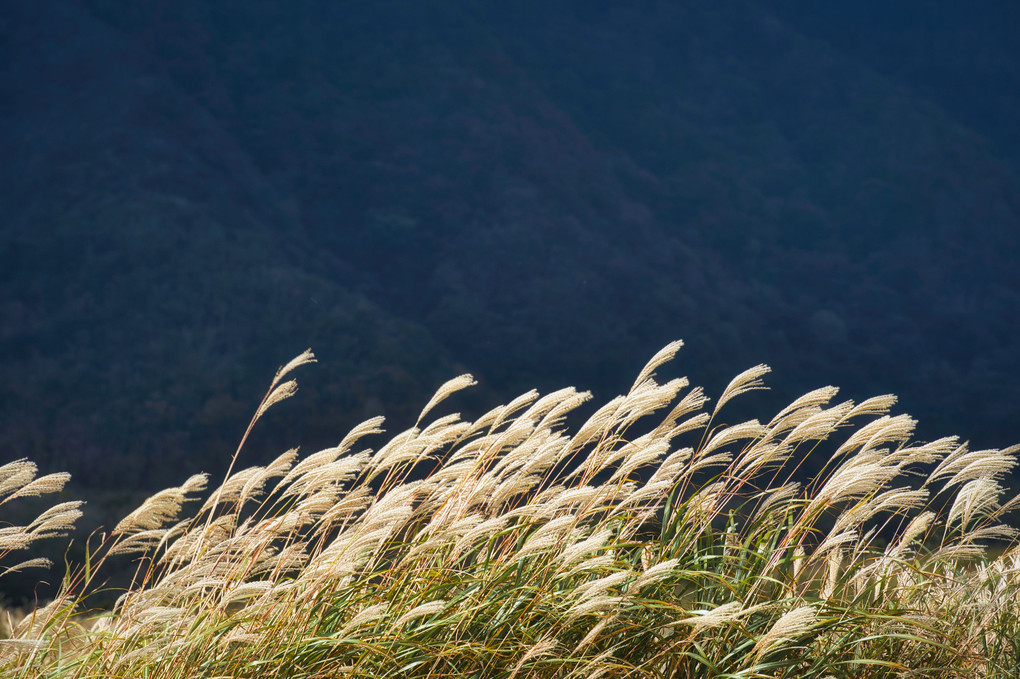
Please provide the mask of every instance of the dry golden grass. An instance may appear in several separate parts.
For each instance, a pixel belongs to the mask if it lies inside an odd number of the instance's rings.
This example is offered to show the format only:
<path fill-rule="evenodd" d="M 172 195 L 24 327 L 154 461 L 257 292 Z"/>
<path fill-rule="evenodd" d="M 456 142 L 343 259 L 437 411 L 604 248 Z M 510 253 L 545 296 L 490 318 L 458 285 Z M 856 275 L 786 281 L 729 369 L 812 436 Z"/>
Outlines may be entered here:
<path fill-rule="evenodd" d="M 1007 517 L 1018 501 L 1004 500 L 1002 482 L 1015 466 L 1014 449 L 973 451 L 953 438 L 913 444 L 911 418 L 888 414 L 895 398 L 832 403 L 838 391 L 828 386 L 803 396 L 768 421 L 718 425 L 723 404 L 763 385 L 764 365 L 735 377 L 709 415 L 703 392 L 683 379 L 657 383 L 654 372 L 681 348 L 674 342 L 652 358 L 628 392 L 598 409 L 571 434 L 562 424 L 589 396 L 567 388 L 542 397 L 533 391 L 472 421 L 455 414 L 426 419 L 443 400 L 474 382 L 464 375 L 442 386 L 415 424 L 374 451 L 364 441 L 381 433 L 381 417 L 355 428 L 336 446 L 302 458 L 290 450 L 269 464 L 237 470 L 240 446 L 224 480 L 206 494 L 207 477 L 198 474 L 148 499 L 91 549 L 88 567 L 73 571 L 56 600 L 15 620 L 0 645 L 0 666 L 9 677 L 714 677 L 1014 676 L 1020 659 L 1017 593 L 1020 558 Z M 81 624 L 81 601 L 99 582 L 105 561 L 119 554 L 135 554 L 138 574 L 112 610 Z M 24 527 L 0 528 L 0 556 L 68 530 L 79 509 L 63 502 Z M 32 463 L 21 461 L 0 467 L 0 503 L 62 487 L 64 475 L 36 479 Z M 308 351 L 280 369 L 252 422 L 297 390 L 290 371 L 315 360 Z M 792 478 L 804 456 L 825 442 L 835 452 L 820 474 L 803 485 Z"/>

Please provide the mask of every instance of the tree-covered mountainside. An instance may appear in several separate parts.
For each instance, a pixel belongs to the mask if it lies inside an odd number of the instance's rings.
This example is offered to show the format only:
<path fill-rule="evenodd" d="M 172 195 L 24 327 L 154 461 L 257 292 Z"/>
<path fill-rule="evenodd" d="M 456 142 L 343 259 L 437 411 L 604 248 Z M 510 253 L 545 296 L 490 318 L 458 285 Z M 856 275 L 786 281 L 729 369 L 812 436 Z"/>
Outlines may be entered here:
<path fill-rule="evenodd" d="M 921 4 L 910 0 L 861 0 L 843 3 L 814 3 L 809 0 L 767 0 L 767 6 L 798 30 L 826 42 L 881 74 L 894 79 L 945 109 L 962 123 L 989 139 L 999 153 L 1016 161 L 1020 156 L 1020 127 L 1016 123 L 1020 100 L 1020 47 L 1015 39 L 1020 29 L 1020 4 L 998 0 L 930 0 Z"/>
<path fill-rule="evenodd" d="M 482 381 L 477 400 L 489 403 L 529 388 L 577 384 L 607 398 L 624 389 L 641 359 L 670 339 L 686 338 L 682 369 L 712 387 L 743 366 L 768 361 L 786 381 L 775 385 L 775 404 L 822 384 L 842 384 L 853 397 L 896 391 L 929 439 L 952 431 L 990 445 L 1020 440 L 1018 371 L 1020 188 L 1010 156 L 953 110 L 804 22 L 756 3 L 392 0 L 371 3 L 218 1 L 15 0 L 0 27 L 5 70 L 0 82 L 0 440 L 7 458 L 26 456 L 92 486 L 163 486 L 185 459 L 223 466 L 244 428 L 267 369 L 309 345 L 324 361 L 300 415 L 266 424 L 248 451 L 253 463 L 296 443 L 326 445 L 355 422 L 384 413 L 398 428 L 440 381 L 467 367 Z"/>

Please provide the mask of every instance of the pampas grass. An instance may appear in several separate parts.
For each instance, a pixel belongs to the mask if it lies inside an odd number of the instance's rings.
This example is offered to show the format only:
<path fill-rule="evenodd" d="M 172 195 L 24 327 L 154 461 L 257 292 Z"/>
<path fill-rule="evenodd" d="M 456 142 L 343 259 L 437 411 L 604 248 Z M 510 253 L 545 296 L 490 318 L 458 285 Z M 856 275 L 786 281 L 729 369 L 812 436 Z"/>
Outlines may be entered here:
<path fill-rule="evenodd" d="M 354 428 L 337 446 L 303 457 L 290 450 L 266 466 L 238 469 L 240 446 L 225 478 L 206 494 L 207 477 L 200 474 L 153 496 L 90 546 L 86 563 L 70 570 L 55 600 L 8 623 L 0 654 L 2 676 L 31 678 L 354 677 L 1012 677 L 1020 663 L 1020 558 L 1003 483 L 1015 465 L 1014 449 L 974 451 L 954 439 L 912 443 L 913 419 L 889 413 L 894 397 L 837 403 L 832 386 L 810 392 L 768 420 L 721 424 L 725 402 L 764 387 L 765 365 L 735 377 L 709 414 L 705 393 L 680 379 L 659 384 L 654 373 L 681 348 L 677 341 L 655 354 L 627 393 L 603 405 L 571 435 L 563 421 L 590 397 L 568 388 L 543 397 L 532 391 L 471 421 L 452 414 L 426 421 L 442 400 L 475 382 L 467 374 L 443 384 L 414 426 L 371 450 L 369 438 L 381 435 L 381 417 Z M 58 503 L 29 525 L 0 528 L 0 557 L 66 532 L 80 513 L 77 503 Z M 67 475 L 36 478 L 35 465 L 23 459 L 0 467 L 0 503 L 61 490 Z M 134 555 L 137 575 L 110 611 L 86 611 L 85 598 L 100 585 L 105 563 L 121 554 Z M 315 358 L 307 351 L 279 370 L 241 442 L 271 406 L 297 392 L 289 373 Z M 805 455 L 832 450 L 829 462 L 805 484 L 792 479 Z"/>

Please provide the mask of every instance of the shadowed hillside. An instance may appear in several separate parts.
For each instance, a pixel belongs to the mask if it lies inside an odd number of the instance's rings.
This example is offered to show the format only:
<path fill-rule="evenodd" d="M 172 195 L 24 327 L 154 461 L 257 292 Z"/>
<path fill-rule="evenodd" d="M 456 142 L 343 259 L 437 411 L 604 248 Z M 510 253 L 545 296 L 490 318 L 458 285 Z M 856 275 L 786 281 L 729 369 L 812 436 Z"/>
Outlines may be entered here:
<path fill-rule="evenodd" d="M 768 361 L 787 382 L 774 385 L 776 405 L 810 388 L 834 382 L 856 397 L 896 391 L 929 439 L 952 431 L 988 445 L 1016 441 L 1017 373 L 1019 185 L 1009 160 L 940 105 L 776 15 L 745 3 L 579 3 L 379 2 L 351 9 L 337 3 L 157 2 L 130 5 L 100 0 L 12 2 L 3 30 L 0 232 L 0 414 L 5 458 L 29 457 L 88 486 L 163 486 L 167 475 L 224 466 L 252 410 L 264 374 L 285 357 L 312 345 L 328 367 L 304 384 L 312 412 L 266 424 L 246 452 L 253 464 L 295 444 L 326 445 L 354 423 L 381 412 L 399 428 L 437 384 L 465 366 L 480 378 L 479 404 L 529 388 L 576 384 L 609 398 L 623 389 L 642 358 L 673 337 L 688 337 L 684 370 L 714 388 L 743 366 Z"/>

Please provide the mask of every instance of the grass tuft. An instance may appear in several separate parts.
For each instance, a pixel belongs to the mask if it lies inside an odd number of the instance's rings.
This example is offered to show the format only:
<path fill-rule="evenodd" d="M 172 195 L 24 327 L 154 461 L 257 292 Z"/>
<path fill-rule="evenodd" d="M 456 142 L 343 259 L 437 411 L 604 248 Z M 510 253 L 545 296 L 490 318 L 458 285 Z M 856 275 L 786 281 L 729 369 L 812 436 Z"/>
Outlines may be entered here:
<path fill-rule="evenodd" d="M 657 383 L 654 372 L 681 348 L 677 341 L 653 356 L 628 393 L 608 402 L 571 434 L 563 420 L 590 397 L 568 388 L 542 397 L 532 391 L 469 422 L 454 414 L 425 420 L 447 396 L 474 383 L 467 374 L 443 385 L 414 426 L 372 451 L 362 441 L 381 432 L 381 417 L 354 428 L 338 445 L 302 458 L 290 450 L 268 465 L 237 470 L 240 446 L 223 481 L 207 494 L 204 474 L 152 496 L 89 549 L 85 564 L 69 568 L 60 594 L 47 605 L 4 621 L 0 657 L 2 676 L 31 678 L 356 677 L 586 677 L 1014 677 L 1020 662 L 1020 555 L 1008 517 L 1019 500 L 1006 498 L 1003 484 L 1016 464 L 1015 449 L 972 451 L 954 438 L 912 443 L 913 419 L 889 413 L 894 397 L 837 403 L 832 386 L 805 394 L 768 421 L 719 424 L 725 402 L 764 386 L 765 365 L 735 377 L 709 414 L 705 394 L 684 380 Z M 41 539 L 64 535 L 81 513 L 73 502 L 56 504 L 28 525 L 0 527 L 0 559 Z M 36 476 L 36 465 L 23 459 L 0 467 L 0 503 L 61 491 L 67 475 Z M 136 577 L 109 612 L 84 609 L 108 560 L 126 552 L 137 560 Z M 294 394 L 297 382 L 283 378 L 315 357 L 307 351 L 279 370 L 246 433 L 273 404 Z M 833 451 L 823 470 L 806 482 L 794 480 L 806 455 Z"/>

